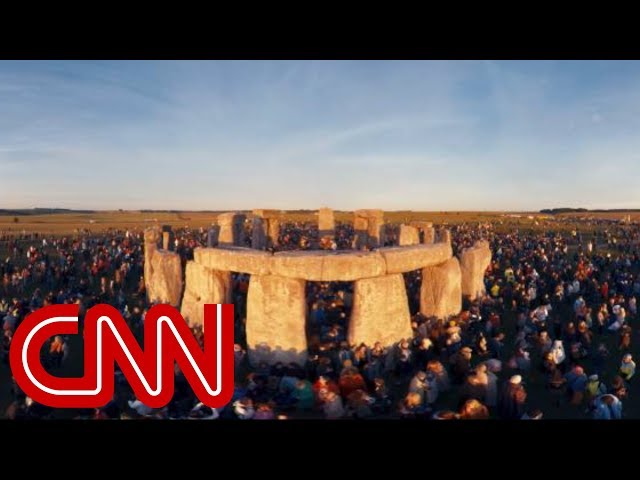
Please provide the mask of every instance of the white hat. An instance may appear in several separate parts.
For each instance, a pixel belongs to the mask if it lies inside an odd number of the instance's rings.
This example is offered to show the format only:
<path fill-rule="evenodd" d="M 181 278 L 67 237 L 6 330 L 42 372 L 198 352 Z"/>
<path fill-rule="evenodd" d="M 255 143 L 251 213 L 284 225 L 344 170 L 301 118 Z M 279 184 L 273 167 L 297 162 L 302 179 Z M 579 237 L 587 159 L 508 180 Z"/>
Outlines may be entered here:
<path fill-rule="evenodd" d="M 514 385 L 519 385 L 522 381 L 522 377 L 519 375 L 515 375 L 510 378 L 510 383 Z"/>

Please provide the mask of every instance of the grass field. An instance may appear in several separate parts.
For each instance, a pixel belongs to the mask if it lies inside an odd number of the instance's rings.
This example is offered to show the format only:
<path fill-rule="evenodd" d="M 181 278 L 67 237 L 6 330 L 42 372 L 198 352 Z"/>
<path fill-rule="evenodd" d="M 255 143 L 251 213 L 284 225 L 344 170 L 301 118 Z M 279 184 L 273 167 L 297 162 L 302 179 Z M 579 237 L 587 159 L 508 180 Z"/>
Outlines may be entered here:
<path fill-rule="evenodd" d="M 148 212 L 126 211 L 102 211 L 94 213 L 70 213 L 35 215 L 0 215 L 0 232 L 13 234 L 34 233 L 65 235 L 73 234 L 81 229 L 96 233 L 110 229 L 140 229 L 157 224 L 167 224 L 173 227 L 187 227 L 194 228 L 207 227 L 216 221 L 217 213 L 203 212 Z M 385 214 L 385 222 L 393 224 L 406 223 L 416 220 L 430 221 L 437 225 L 448 224 L 498 222 L 497 229 L 517 228 L 534 230 L 552 228 L 562 230 L 573 228 L 580 223 L 584 226 L 584 221 L 589 218 L 616 220 L 622 219 L 627 214 L 605 212 L 601 214 L 591 213 L 560 214 L 553 217 L 532 212 L 509 213 L 499 212 L 481 212 L 389 211 Z M 317 220 L 317 211 L 283 211 L 283 220 L 293 222 L 312 222 Z M 336 222 L 353 222 L 353 213 L 346 211 L 335 211 Z M 632 221 L 640 221 L 640 213 L 634 212 L 631 216 Z"/>

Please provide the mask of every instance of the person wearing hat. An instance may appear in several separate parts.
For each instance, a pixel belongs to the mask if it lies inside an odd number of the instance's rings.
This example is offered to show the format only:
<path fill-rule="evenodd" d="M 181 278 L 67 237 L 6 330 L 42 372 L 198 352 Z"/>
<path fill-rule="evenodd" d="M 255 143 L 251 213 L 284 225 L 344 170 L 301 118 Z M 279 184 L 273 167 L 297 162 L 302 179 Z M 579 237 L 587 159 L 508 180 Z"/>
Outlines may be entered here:
<path fill-rule="evenodd" d="M 632 358 L 632 354 L 624 354 L 619 370 L 620 376 L 626 381 L 628 381 L 634 376 L 635 372 L 636 365 Z"/>
<path fill-rule="evenodd" d="M 588 377 L 588 381 L 586 387 L 586 392 L 587 399 L 590 403 L 597 397 L 606 393 L 606 387 L 600 380 L 598 374 L 593 374 Z"/>
<path fill-rule="evenodd" d="M 501 419 L 513 420 L 520 419 L 524 413 L 526 408 L 526 404 L 527 394 L 522 383 L 522 377 L 519 375 L 513 375 L 505 386 L 500 396 L 498 404 L 498 413 Z"/>

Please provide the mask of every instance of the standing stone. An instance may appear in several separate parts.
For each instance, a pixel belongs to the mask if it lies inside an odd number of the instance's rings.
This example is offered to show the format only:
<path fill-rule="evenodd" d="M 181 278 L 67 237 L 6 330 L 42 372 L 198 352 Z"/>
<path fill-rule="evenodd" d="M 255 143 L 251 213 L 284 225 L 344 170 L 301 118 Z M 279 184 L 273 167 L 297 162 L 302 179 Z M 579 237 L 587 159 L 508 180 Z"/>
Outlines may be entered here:
<path fill-rule="evenodd" d="M 356 215 L 354 218 L 354 243 L 353 248 L 359 250 L 363 248 L 369 244 L 368 235 L 368 219 L 365 217 L 361 217 Z"/>
<path fill-rule="evenodd" d="M 180 305 L 183 287 L 182 268 L 181 258 L 179 254 L 165 250 L 157 250 L 153 255 L 151 261 L 153 271 L 151 277 L 151 286 L 149 298 L 149 302 L 160 303 L 166 303 L 177 308 Z"/>
<path fill-rule="evenodd" d="M 435 229 L 432 227 L 425 227 L 422 231 L 423 236 L 422 241 L 422 243 L 427 244 L 433 244 L 435 241 Z"/>
<path fill-rule="evenodd" d="M 369 346 L 373 346 L 378 340 L 384 346 L 389 346 L 403 339 L 411 339 L 413 335 L 407 295 L 403 274 L 394 274 L 355 281 L 352 312 L 348 332 L 348 341 L 353 345 L 364 343 Z"/>
<path fill-rule="evenodd" d="M 306 319 L 307 307 L 304 280 L 285 278 L 273 275 L 252 275 L 250 279 L 247 301 L 246 335 L 250 362 L 255 365 L 263 361 L 272 364 L 280 361 L 286 363 L 295 362 L 303 366 L 308 356 L 306 332 Z"/>
<path fill-rule="evenodd" d="M 153 287 L 152 280 L 153 272 L 152 257 L 158 249 L 158 244 L 160 240 L 160 230 L 156 227 L 152 227 L 144 231 L 144 278 L 147 295 L 147 299 L 151 298 L 153 294 Z"/>
<path fill-rule="evenodd" d="M 477 242 L 471 247 L 463 250 L 460 254 L 460 263 L 462 278 L 461 285 L 462 291 L 462 295 L 473 300 L 484 295 L 486 291 L 484 280 L 484 274 L 491 262 L 491 252 L 489 244 L 485 239 Z"/>
<path fill-rule="evenodd" d="M 420 233 L 420 243 L 427 244 L 431 244 L 435 242 L 435 230 L 433 226 L 432 222 L 422 221 L 412 221 L 408 224 L 419 229 Z"/>
<path fill-rule="evenodd" d="M 181 307 L 181 314 L 190 326 L 199 325 L 203 325 L 204 317 L 204 304 L 232 303 L 232 291 L 231 272 L 214 270 L 199 264 L 193 261 L 189 261 L 186 266 L 185 283 L 185 291 Z"/>
<path fill-rule="evenodd" d="M 385 240 L 384 229 L 384 212 L 381 210 L 368 210 L 370 214 L 368 222 L 368 228 L 369 244 L 371 248 L 378 247 L 384 244 Z"/>
<path fill-rule="evenodd" d="M 268 219 L 267 232 L 267 245 L 271 247 L 276 247 L 279 245 L 280 223 L 279 218 L 272 217 Z"/>
<path fill-rule="evenodd" d="M 255 216 L 253 219 L 252 236 L 252 249 L 264 250 L 267 245 L 267 240 L 266 227 L 264 219 L 260 217 Z"/>
<path fill-rule="evenodd" d="M 361 249 L 366 245 L 370 248 L 375 248 L 383 245 L 385 240 L 384 231 L 384 211 L 376 209 L 364 209 L 354 211 L 354 216 L 355 244 L 356 248 Z"/>
<path fill-rule="evenodd" d="M 174 250 L 174 244 L 175 238 L 174 234 L 170 225 L 162 225 L 162 249 L 167 250 Z"/>
<path fill-rule="evenodd" d="M 427 317 L 435 317 L 439 319 L 445 319 L 450 316 L 456 315 L 461 311 L 462 307 L 461 273 L 460 264 L 457 258 L 454 257 L 439 265 L 428 267 L 422 269 L 422 281 L 420 293 L 420 312 Z"/>
<path fill-rule="evenodd" d="M 319 209 L 318 214 L 318 226 L 319 238 L 329 237 L 333 239 L 335 235 L 335 223 L 334 214 L 333 210 L 329 208 L 324 207 Z"/>
<path fill-rule="evenodd" d="M 419 232 L 418 228 L 411 226 L 402 224 L 404 225 L 400 225 L 400 229 L 398 237 L 398 246 L 416 245 L 420 243 L 419 238 Z"/>
<path fill-rule="evenodd" d="M 217 222 L 220 228 L 219 239 L 219 246 L 242 246 L 244 241 L 244 227 L 245 215 L 235 212 L 230 212 L 218 215 Z"/>
<path fill-rule="evenodd" d="M 451 232 L 449 229 L 441 228 L 438 231 L 437 239 L 437 243 L 451 243 Z"/>
<path fill-rule="evenodd" d="M 212 225 L 208 231 L 207 238 L 207 247 L 211 248 L 214 247 L 218 246 L 219 241 L 220 227 L 217 225 Z"/>

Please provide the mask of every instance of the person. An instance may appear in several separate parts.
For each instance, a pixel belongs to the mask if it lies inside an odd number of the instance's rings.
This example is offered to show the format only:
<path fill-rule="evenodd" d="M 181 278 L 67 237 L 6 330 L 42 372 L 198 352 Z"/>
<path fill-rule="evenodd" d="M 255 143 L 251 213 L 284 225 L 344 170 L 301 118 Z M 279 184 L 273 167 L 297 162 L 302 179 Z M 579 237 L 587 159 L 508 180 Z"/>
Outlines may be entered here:
<path fill-rule="evenodd" d="M 417 393 L 420 397 L 420 404 L 426 404 L 426 398 L 429 387 L 427 379 L 427 373 L 423 371 L 419 371 L 411 380 L 409 386 L 409 393 Z"/>
<path fill-rule="evenodd" d="M 561 367 L 566 358 L 566 354 L 562 340 L 555 340 L 551 349 L 550 353 L 552 358 L 554 362 L 557 366 Z"/>
<path fill-rule="evenodd" d="M 617 420 L 622 418 L 622 402 L 615 396 L 611 394 L 603 394 L 596 398 L 594 402 L 593 418 L 597 420 Z"/>
<path fill-rule="evenodd" d="M 502 363 L 496 359 L 491 359 L 485 362 L 487 369 L 486 373 L 487 375 L 487 386 L 485 399 L 485 403 L 488 407 L 492 408 L 496 406 L 498 401 L 498 378 L 497 374 L 502 370 Z"/>
<path fill-rule="evenodd" d="M 578 405 L 583 402 L 587 381 L 587 377 L 582 366 L 576 365 L 565 376 L 567 383 L 567 389 L 570 399 L 571 404 Z"/>
<path fill-rule="evenodd" d="M 488 408 L 476 399 L 473 398 L 466 401 L 461 408 L 459 414 L 458 419 L 470 419 L 483 420 L 489 418 L 489 412 Z"/>
<path fill-rule="evenodd" d="M 345 412 L 343 405 L 342 399 L 339 395 L 334 392 L 329 391 L 327 394 L 323 407 L 324 414 L 327 419 L 337 419 L 342 418 Z"/>
<path fill-rule="evenodd" d="M 297 382 L 296 387 L 292 395 L 296 402 L 296 407 L 300 410 L 310 410 L 314 406 L 315 398 L 311 383 L 307 379 L 302 379 Z"/>
<path fill-rule="evenodd" d="M 636 365 L 632 358 L 632 354 L 625 354 L 620 365 L 619 372 L 620 376 L 627 382 L 634 376 L 635 372 Z"/>
<path fill-rule="evenodd" d="M 525 412 L 522 417 L 522 420 L 541 420 L 543 417 L 543 412 L 539 409 L 532 409 L 532 410 Z"/>
<path fill-rule="evenodd" d="M 592 403 L 595 398 L 606 393 L 606 387 L 603 382 L 600 381 L 598 374 L 593 374 L 588 377 L 588 381 L 586 387 L 586 394 L 588 402 Z"/>
<path fill-rule="evenodd" d="M 522 383 L 522 377 L 519 375 L 513 375 L 501 393 L 498 405 L 498 413 L 502 419 L 520 419 L 524 413 L 527 396 L 527 394 Z"/>

